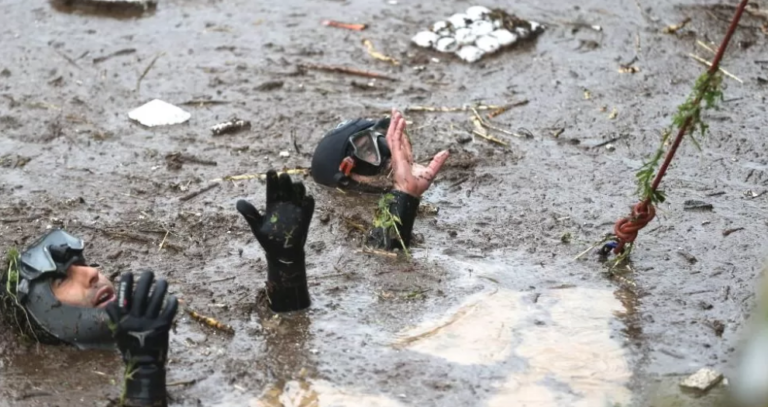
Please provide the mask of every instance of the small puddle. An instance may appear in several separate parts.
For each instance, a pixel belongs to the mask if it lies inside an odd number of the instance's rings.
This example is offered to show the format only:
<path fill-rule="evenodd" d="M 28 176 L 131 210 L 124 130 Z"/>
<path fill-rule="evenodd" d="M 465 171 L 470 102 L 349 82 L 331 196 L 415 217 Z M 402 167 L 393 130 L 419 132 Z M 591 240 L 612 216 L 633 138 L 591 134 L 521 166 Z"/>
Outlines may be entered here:
<path fill-rule="evenodd" d="M 623 346 L 614 339 L 611 324 L 616 318 L 614 314 L 625 310 L 610 290 L 577 288 L 553 289 L 539 294 L 523 293 L 501 288 L 474 296 L 439 321 L 429 321 L 418 327 L 406 331 L 394 346 L 443 358 L 455 363 L 466 365 L 505 365 L 510 371 L 507 381 L 498 384 L 496 393 L 486 404 L 490 407 L 530 404 L 540 406 L 591 406 L 630 402 L 631 394 L 626 386 L 632 374 Z"/>

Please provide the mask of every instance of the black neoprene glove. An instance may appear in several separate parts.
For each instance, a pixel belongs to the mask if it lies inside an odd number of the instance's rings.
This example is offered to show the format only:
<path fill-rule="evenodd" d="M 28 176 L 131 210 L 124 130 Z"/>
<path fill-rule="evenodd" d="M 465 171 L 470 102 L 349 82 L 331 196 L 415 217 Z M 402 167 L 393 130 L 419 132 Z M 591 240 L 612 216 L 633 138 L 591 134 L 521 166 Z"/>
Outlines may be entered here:
<path fill-rule="evenodd" d="M 158 280 L 152 293 L 150 291 L 154 278 L 154 273 L 148 271 L 141 274 L 134 292 L 133 273 L 122 274 L 119 284 L 117 300 L 107 305 L 106 311 L 114 327 L 114 336 L 126 366 L 124 397 L 121 401 L 124 406 L 167 406 L 167 401 L 165 367 L 169 344 L 169 332 L 178 308 L 178 301 L 173 295 L 169 296 L 164 309 L 163 305 L 168 285 L 164 279 Z"/>
<path fill-rule="evenodd" d="M 406 248 L 410 247 L 413 227 L 420 203 L 420 199 L 398 190 L 393 190 L 388 195 L 390 199 L 387 209 L 395 221 L 395 226 L 385 227 L 379 226 L 374 228 L 371 232 L 369 239 L 369 244 L 376 247 L 388 250 L 403 249 L 403 244 Z"/>
<path fill-rule="evenodd" d="M 267 293 L 271 309 L 275 312 L 284 312 L 300 310 L 309 307 L 311 303 L 307 283 L 304 246 L 307 238 L 309 226 L 313 215 L 315 204 L 313 197 L 306 195 L 306 190 L 302 182 L 292 183 L 290 175 L 282 174 L 278 177 L 276 171 L 270 170 L 266 177 L 266 210 L 261 215 L 250 202 L 243 200 L 237 201 L 237 209 L 249 224 L 252 232 L 265 251 L 268 267 Z"/>

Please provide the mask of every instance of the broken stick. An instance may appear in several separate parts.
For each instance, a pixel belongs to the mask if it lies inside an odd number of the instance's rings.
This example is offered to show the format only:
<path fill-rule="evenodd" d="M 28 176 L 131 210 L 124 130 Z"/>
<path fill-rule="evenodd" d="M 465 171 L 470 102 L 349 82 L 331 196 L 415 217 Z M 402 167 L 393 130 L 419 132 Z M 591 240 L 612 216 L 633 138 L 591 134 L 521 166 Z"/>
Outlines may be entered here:
<path fill-rule="evenodd" d="M 315 64 L 300 64 L 299 68 L 346 74 L 356 76 L 378 79 L 393 81 L 398 81 L 398 79 L 382 74 L 340 66 L 323 65 Z"/>

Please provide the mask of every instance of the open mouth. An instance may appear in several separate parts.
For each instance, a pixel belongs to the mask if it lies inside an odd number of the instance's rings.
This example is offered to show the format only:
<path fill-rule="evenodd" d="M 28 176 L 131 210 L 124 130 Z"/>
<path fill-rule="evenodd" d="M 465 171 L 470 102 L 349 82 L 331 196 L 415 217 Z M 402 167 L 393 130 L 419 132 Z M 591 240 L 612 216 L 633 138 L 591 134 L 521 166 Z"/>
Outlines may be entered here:
<path fill-rule="evenodd" d="M 94 307 L 99 308 L 104 308 L 109 303 L 115 300 L 116 298 L 115 292 L 113 288 L 108 286 L 105 286 L 98 290 L 97 294 L 96 294 L 94 303 Z"/>

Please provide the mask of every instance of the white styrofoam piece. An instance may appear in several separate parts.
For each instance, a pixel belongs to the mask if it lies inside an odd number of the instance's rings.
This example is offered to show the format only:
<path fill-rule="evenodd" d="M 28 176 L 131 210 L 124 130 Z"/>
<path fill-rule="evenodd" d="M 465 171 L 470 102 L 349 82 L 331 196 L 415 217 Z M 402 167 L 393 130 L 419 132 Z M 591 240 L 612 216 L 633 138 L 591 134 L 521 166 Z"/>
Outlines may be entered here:
<path fill-rule="evenodd" d="M 481 6 L 472 6 L 467 9 L 466 14 L 473 20 L 480 20 L 485 18 L 491 11 L 491 10 L 485 7 Z"/>
<path fill-rule="evenodd" d="M 490 35 L 497 39 L 499 43 L 502 47 L 510 45 L 517 41 L 518 37 L 517 35 L 505 29 L 498 29 L 493 31 Z"/>
<path fill-rule="evenodd" d="M 470 28 L 473 34 L 478 37 L 489 34 L 495 30 L 495 28 L 492 22 L 485 20 L 478 20 L 480 21 L 475 21 L 471 24 Z"/>
<path fill-rule="evenodd" d="M 470 45 L 466 45 L 461 48 L 456 54 L 463 60 L 470 63 L 473 63 L 482 58 L 484 52 L 478 48 L 474 46 Z"/>
<path fill-rule="evenodd" d="M 180 124 L 190 120 L 191 114 L 178 107 L 158 99 L 155 99 L 133 110 L 128 114 L 129 118 L 149 127 Z"/>
<path fill-rule="evenodd" d="M 421 47 L 430 48 L 435 45 L 439 37 L 437 34 L 431 31 L 423 31 L 418 33 L 412 38 L 412 42 Z"/>
<path fill-rule="evenodd" d="M 473 44 L 477 38 L 472 32 L 470 28 L 461 28 L 457 29 L 454 35 L 459 45 L 469 45 Z"/>
<path fill-rule="evenodd" d="M 457 13 L 450 17 L 448 20 L 455 29 L 463 28 L 468 26 L 468 24 L 472 21 L 468 15 L 461 13 Z"/>
<path fill-rule="evenodd" d="M 485 53 L 492 53 L 497 51 L 501 46 L 499 42 L 495 37 L 488 35 L 477 38 L 475 45 Z"/>
<path fill-rule="evenodd" d="M 454 37 L 441 37 L 437 42 L 435 46 L 436 50 L 440 52 L 451 53 L 455 52 L 459 49 L 459 45 Z"/>

